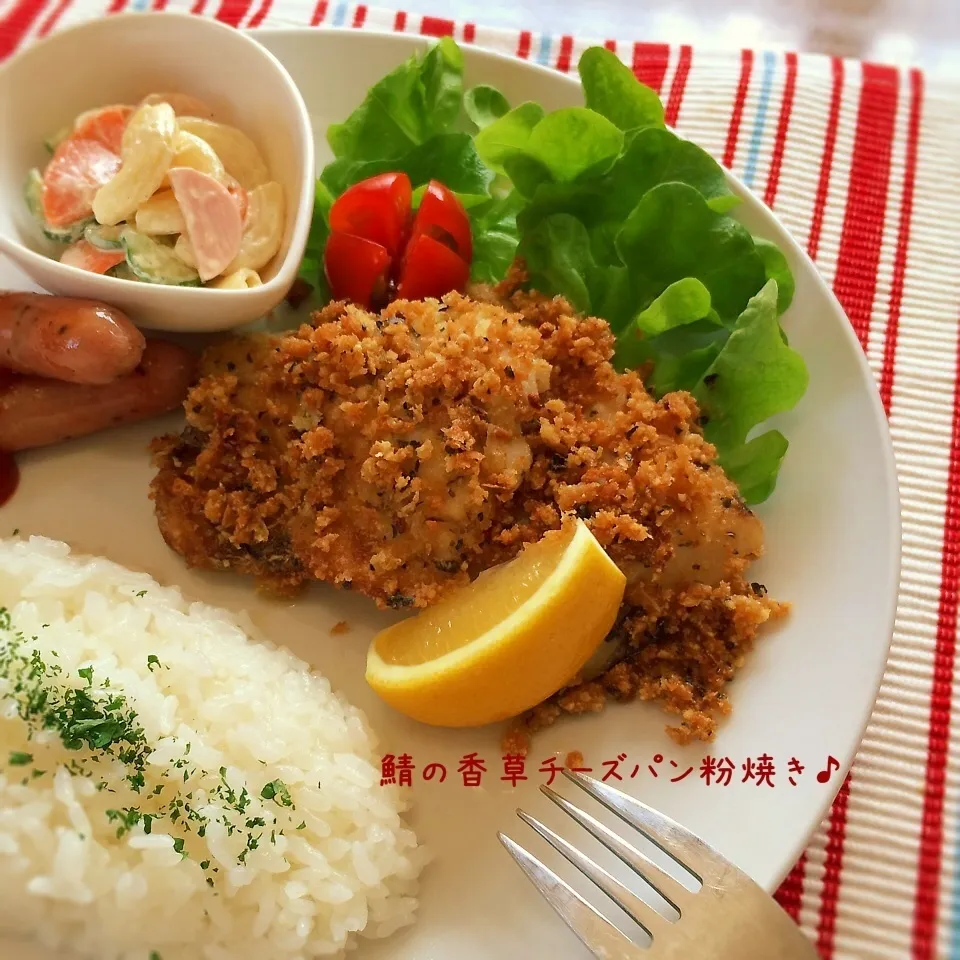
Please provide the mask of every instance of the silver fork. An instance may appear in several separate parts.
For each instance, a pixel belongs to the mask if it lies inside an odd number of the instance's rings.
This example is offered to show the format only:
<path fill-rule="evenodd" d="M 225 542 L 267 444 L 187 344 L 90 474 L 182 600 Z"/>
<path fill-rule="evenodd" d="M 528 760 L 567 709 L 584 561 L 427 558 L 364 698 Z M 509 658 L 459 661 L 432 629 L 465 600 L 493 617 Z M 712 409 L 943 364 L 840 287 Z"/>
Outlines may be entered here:
<path fill-rule="evenodd" d="M 815 960 L 817 952 L 791 919 L 759 885 L 696 836 L 666 816 L 603 782 L 565 770 L 564 775 L 630 826 L 636 829 L 702 886 L 695 894 L 599 820 L 544 785 L 540 790 L 634 872 L 675 911 L 672 921 L 652 906 L 649 888 L 641 893 L 630 890 L 599 865 L 538 820 L 519 810 L 517 815 L 590 880 L 646 932 L 651 941 L 648 947 L 638 945 L 532 854 L 501 832 L 498 838 L 548 902 L 598 960 L 778 960 Z"/>

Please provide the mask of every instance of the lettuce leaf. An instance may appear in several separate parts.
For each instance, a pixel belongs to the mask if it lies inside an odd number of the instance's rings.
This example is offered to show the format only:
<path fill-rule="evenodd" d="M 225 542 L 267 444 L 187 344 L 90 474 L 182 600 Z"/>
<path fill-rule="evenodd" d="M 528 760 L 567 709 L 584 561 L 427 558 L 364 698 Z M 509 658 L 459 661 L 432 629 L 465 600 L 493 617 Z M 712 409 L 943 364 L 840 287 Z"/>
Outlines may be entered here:
<path fill-rule="evenodd" d="M 780 466 L 788 450 L 788 441 L 777 429 L 750 436 L 756 428 L 776 414 L 792 409 L 804 394 L 809 380 L 803 358 L 784 342 L 778 320 L 778 291 L 776 281 L 768 281 L 749 302 L 732 327 L 720 323 L 698 281 L 684 280 L 672 285 L 619 336 L 615 362 L 619 370 L 653 364 L 647 384 L 659 396 L 679 389 L 692 393 L 699 405 L 705 438 L 717 448 L 718 462 L 737 485 L 744 500 L 751 505 L 767 499 L 774 490 Z"/>
<path fill-rule="evenodd" d="M 616 236 L 616 247 L 622 261 L 630 270 L 637 293 L 638 307 L 645 308 L 671 284 L 687 277 L 698 278 L 710 292 L 714 308 L 722 319 L 732 323 L 744 309 L 750 297 L 760 289 L 765 279 L 764 265 L 746 228 L 730 217 L 711 210 L 703 196 L 693 187 L 680 183 L 663 183 L 649 190 L 632 211 Z"/>
<path fill-rule="evenodd" d="M 623 148 L 623 134 L 614 124 L 598 113 L 583 107 L 572 107 L 558 110 L 543 117 L 532 130 L 524 148 L 525 153 L 542 164 L 557 182 L 573 181 L 582 176 L 586 178 L 611 168 Z"/>
<path fill-rule="evenodd" d="M 532 287 L 541 292 L 564 296 L 578 311 L 588 314 L 595 312 L 588 282 L 592 278 L 595 283 L 603 278 L 597 272 L 590 248 L 590 239 L 585 226 L 576 217 L 561 213 L 542 219 L 535 229 L 522 235 L 518 253 L 524 258 Z"/>
<path fill-rule="evenodd" d="M 522 213 L 520 223 L 525 228 L 531 227 L 540 219 L 553 213 L 566 212 L 575 216 L 594 229 L 606 225 L 611 237 L 640 201 L 652 188 L 664 183 L 684 183 L 699 191 L 711 209 L 721 214 L 732 208 L 740 201 L 729 189 L 722 168 L 698 147 L 681 139 L 667 129 L 650 128 L 638 131 L 630 138 L 624 151 L 606 175 L 593 180 L 557 184 L 546 182 L 538 186 Z M 598 247 L 594 242 L 594 254 L 599 255 Z"/>
<path fill-rule="evenodd" d="M 469 195 L 486 194 L 495 174 L 482 163 L 470 134 L 453 132 L 436 135 L 399 157 L 369 161 L 353 161 L 345 157 L 334 161 L 322 171 L 320 179 L 335 197 L 352 185 L 377 174 L 388 172 L 407 172 L 414 189 L 434 179 L 439 180 L 455 192 Z"/>
<path fill-rule="evenodd" d="M 324 251 L 329 234 L 329 212 L 334 198 L 322 181 L 318 180 L 316 184 L 313 215 L 303 258 L 298 271 L 298 276 L 313 288 L 315 296 L 323 303 L 330 299 L 330 292 L 327 284 L 324 267 Z"/>
<path fill-rule="evenodd" d="M 484 127 L 476 134 L 475 143 L 479 155 L 490 168 L 501 173 L 505 172 L 504 161 L 523 153 L 533 130 L 546 114 L 539 104 L 528 102 L 519 105 Z"/>
<path fill-rule="evenodd" d="M 775 488 L 780 468 L 789 446 L 787 439 L 777 430 L 769 430 L 739 447 L 724 452 L 718 459 L 727 474 L 737 485 L 742 498 L 749 505 L 759 504 L 769 498 Z"/>
<path fill-rule="evenodd" d="M 722 167 L 698 146 L 679 137 L 671 131 L 652 127 L 637 131 L 631 136 L 623 155 L 612 170 L 605 192 L 604 217 L 612 218 L 625 209 L 629 211 L 653 187 L 666 183 L 683 183 L 699 191 L 711 209 L 718 213 L 725 213 L 740 203 L 740 199 L 731 191 Z"/>
<path fill-rule="evenodd" d="M 675 327 L 692 323 L 708 317 L 711 313 L 712 302 L 709 290 L 697 278 L 689 277 L 673 283 L 643 311 L 636 316 L 635 325 L 639 331 L 649 336 L 655 336 Z"/>
<path fill-rule="evenodd" d="M 524 152 L 518 151 L 507 154 L 502 161 L 502 169 L 513 185 L 517 192 L 524 198 L 531 198 L 540 186 L 552 182 L 552 175 L 549 169 L 538 159 Z"/>
<path fill-rule="evenodd" d="M 599 175 L 609 170 L 620 154 L 624 143 L 623 133 L 610 121 L 598 113 L 583 107 L 564 108 L 546 115 L 538 104 L 525 103 L 510 111 L 479 132 L 476 137 L 478 151 L 488 165 L 509 175 L 523 195 L 530 196 L 537 184 L 544 182 L 567 182 Z"/>
<path fill-rule="evenodd" d="M 449 38 L 441 38 L 423 57 L 420 68 L 420 82 L 423 88 L 423 117 L 426 137 L 449 130 L 456 123 L 461 111 L 463 91 L 463 55 L 457 44 Z"/>
<path fill-rule="evenodd" d="M 682 183 L 665 183 L 648 191 L 612 237 L 613 243 L 607 244 L 606 223 L 589 227 L 590 215 L 562 212 L 535 219 L 527 206 L 518 217 L 520 236 L 519 253 L 526 261 L 532 287 L 544 293 L 565 295 L 577 309 L 604 317 L 618 334 L 672 285 L 692 279 L 704 288 L 710 299 L 710 307 L 722 321 L 732 324 L 765 281 L 764 265 L 747 230 L 731 217 L 714 212 L 697 190 Z M 547 185 L 538 190 L 537 195 L 561 196 Z M 570 194 L 589 207 L 586 194 Z M 681 289 L 693 289 L 685 283 Z"/>
<path fill-rule="evenodd" d="M 346 157 L 355 162 L 400 157 L 435 135 L 451 128 L 459 115 L 462 97 L 463 54 L 451 38 L 443 38 L 421 56 L 413 56 L 387 75 L 369 90 L 363 102 L 344 122 L 331 125 L 327 131 L 327 139 L 336 159 Z"/>
<path fill-rule="evenodd" d="M 779 318 L 792 304 L 796 282 L 781 248 L 752 234 L 728 213 L 740 202 L 720 165 L 703 150 L 665 127 L 662 102 L 610 51 L 597 47 L 586 50 L 577 65 L 584 91 L 584 105 L 548 111 L 534 101 L 512 106 L 497 88 L 484 84 L 463 90 L 463 56 L 455 41 L 446 37 L 384 76 L 347 119 L 327 130 L 335 159 L 322 170 L 301 276 L 325 292 L 322 263 L 330 204 L 349 186 L 379 172 L 404 171 L 411 177 L 416 207 L 429 180 L 436 178 L 458 194 L 470 218 L 473 237 L 472 281 L 493 284 L 503 279 L 518 256 L 525 261 L 531 287 L 546 295 L 564 295 L 577 310 L 607 319 L 616 338 L 614 362 L 619 369 L 641 368 L 648 387 L 657 397 L 678 389 L 691 392 L 701 405 L 705 436 L 717 447 L 719 460 L 749 503 L 760 502 L 771 494 L 789 443 L 778 431 L 757 432 L 768 418 L 795 405 L 807 387 L 804 361 L 790 348 Z"/>
<path fill-rule="evenodd" d="M 476 85 L 465 92 L 463 100 L 464 111 L 476 127 L 481 131 L 505 115 L 510 109 L 508 101 L 500 91 L 490 85 Z"/>
<path fill-rule="evenodd" d="M 623 131 L 648 126 L 664 126 L 664 111 L 661 101 L 653 90 L 638 82 L 634 74 L 614 53 L 601 47 L 593 47 L 584 52 L 579 62 L 578 70 L 584 90 L 586 107 L 605 117 Z"/>
<path fill-rule="evenodd" d="M 776 414 L 792 409 L 805 393 L 808 383 L 808 373 L 802 357 L 784 342 L 777 316 L 778 287 L 772 279 L 751 300 L 734 325 L 727 340 L 692 392 L 700 407 L 705 438 L 717 447 L 719 461 L 749 503 L 765 498 L 773 488 L 787 445 L 785 438 L 772 431 L 747 440 L 752 430 Z"/>
<path fill-rule="evenodd" d="M 657 337 L 648 337 L 634 328 L 629 328 L 621 334 L 614 360 L 615 366 L 621 370 L 653 364 L 646 381 L 648 388 L 658 397 L 677 390 L 692 392 L 718 355 L 729 336 L 730 329 L 719 323 L 712 313 L 704 319 L 674 326 Z"/>
<path fill-rule="evenodd" d="M 473 257 L 471 265 L 471 278 L 474 282 L 494 284 L 503 279 L 515 259 L 519 238 L 515 216 L 523 200 L 515 191 L 502 197 L 489 200 L 483 204 L 468 208 L 473 238 Z"/>
<path fill-rule="evenodd" d="M 707 318 L 711 313 L 711 299 L 709 291 L 698 279 L 690 277 L 673 283 L 631 322 L 621 332 L 616 343 L 615 362 L 620 370 L 641 366 L 656 356 L 649 348 L 650 341 L 669 330 Z"/>
<path fill-rule="evenodd" d="M 764 264 L 767 279 L 776 281 L 778 289 L 777 309 L 779 314 L 783 314 L 789 307 L 792 302 L 795 291 L 795 282 L 787 260 L 781 249 L 770 241 L 763 238 L 754 238 L 755 247 Z"/>
<path fill-rule="evenodd" d="M 486 194 L 493 179 L 493 172 L 484 165 L 478 154 L 472 138 L 468 134 L 455 132 L 437 135 L 413 150 L 394 164 L 393 168 L 407 173 L 414 187 L 428 183 L 430 179 L 437 179 L 455 192 L 467 194 Z"/>

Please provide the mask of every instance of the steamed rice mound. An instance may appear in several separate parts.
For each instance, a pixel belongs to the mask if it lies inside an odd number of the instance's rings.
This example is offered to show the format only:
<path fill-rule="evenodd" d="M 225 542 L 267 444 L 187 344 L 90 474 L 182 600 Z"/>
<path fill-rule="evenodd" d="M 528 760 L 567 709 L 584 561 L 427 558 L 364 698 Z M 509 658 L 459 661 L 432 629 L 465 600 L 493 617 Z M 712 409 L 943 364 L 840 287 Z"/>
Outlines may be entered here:
<path fill-rule="evenodd" d="M 364 717 L 291 654 L 252 640 L 224 611 L 185 602 L 180 593 L 104 560 L 72 556 L 65 544 L 33 537 L 28 541 L 0 541 L 0 601 L 13 627 L 0 630 L 0 933 L 34 937 L 55 948 L 102 960 L 145 960 L 153 952 L 163 960 L 275 960 L 337 955 L 363 937 L 384 937 L 413 921 L 422 851 L 401 816 L 404 807 L 396 788 L 379 786 L 379 753 Z M 39 683 L 53 688 L 53 698 L 88 697 L 124 719 L 119 726 L 142 733 L 101 749 L 65 749 L 62 735 L 47 729 L 30 737 L 29 696 Z"/>

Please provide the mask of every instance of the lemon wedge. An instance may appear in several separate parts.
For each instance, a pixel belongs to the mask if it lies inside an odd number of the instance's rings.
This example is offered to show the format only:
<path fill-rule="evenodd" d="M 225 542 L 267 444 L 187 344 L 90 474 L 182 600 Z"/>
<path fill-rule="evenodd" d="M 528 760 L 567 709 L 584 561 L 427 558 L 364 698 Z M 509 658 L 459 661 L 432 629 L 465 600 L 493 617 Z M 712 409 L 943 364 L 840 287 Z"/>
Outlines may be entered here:
<path fill-rule="evenodd" d="M 516 716 L 538 704 L 573 680 L 615 623 L 627 581 L 582 521 L 577 520 L 529 545 L 514 560 L 494 568 L 430 608 L 379 633 L 368 651 L 366 678 L 373 691 L 399 712 L 422 723 L 445 727 L 474 727 Z"/>

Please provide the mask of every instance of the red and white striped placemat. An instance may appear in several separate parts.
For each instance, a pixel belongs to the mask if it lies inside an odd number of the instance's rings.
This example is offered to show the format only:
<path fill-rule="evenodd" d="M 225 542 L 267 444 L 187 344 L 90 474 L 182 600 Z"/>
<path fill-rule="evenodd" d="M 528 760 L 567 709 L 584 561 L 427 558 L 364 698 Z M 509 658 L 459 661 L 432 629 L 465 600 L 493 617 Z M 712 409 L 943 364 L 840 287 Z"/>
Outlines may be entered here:
<path fill-rule="evenodd" d="M 825 821 L 778 894 L 782 903 L 810 935 L 824 958 L 960 958 L 960 872 L 958 822 L 960 735 L 959 684 L 954 683 L 960 555 L 960 356 L 958 345 L 960 293 L 960 110 L 955 91 L 913 70 L 815 56 L 754 51 L 719 53 L 665 45 L 606 40 L 643 80 L 662 94 L 669 121 L 733 169 L 773 208 L 810 254 L 842 303 L 874 370 L 891 425 L 898 462 L 903 511 L 903 570 L 895 637 L 883 686 L 859 756 Z M 569 71 L 593 39 L 500 30 L 428 16 L 315 0 L 0 0 L 0 61 L 25 44 L 78 21 L 130 9 L 180 9 L 248 28 L 285 25 L 344 26 L 444 35 Z"/>

